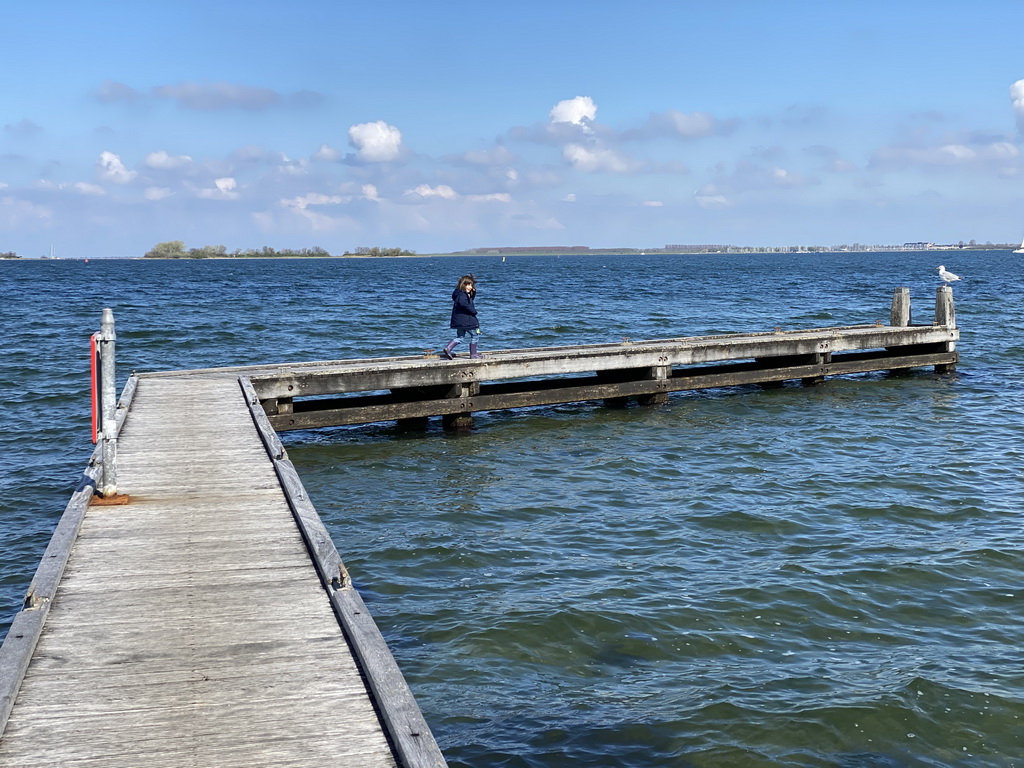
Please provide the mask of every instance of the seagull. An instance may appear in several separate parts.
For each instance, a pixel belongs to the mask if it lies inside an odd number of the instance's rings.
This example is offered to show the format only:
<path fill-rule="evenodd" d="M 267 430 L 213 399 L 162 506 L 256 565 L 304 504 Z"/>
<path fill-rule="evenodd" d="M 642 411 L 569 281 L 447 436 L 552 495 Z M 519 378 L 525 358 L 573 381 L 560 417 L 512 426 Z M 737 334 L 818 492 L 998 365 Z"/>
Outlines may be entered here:
<path fill-rule="evenodd" d="M 950 282 L 962 280 L 959 276 L 946 270 L 944 265 L 939 265 L 938 268 L 939 277 L 948 285 Z"/>

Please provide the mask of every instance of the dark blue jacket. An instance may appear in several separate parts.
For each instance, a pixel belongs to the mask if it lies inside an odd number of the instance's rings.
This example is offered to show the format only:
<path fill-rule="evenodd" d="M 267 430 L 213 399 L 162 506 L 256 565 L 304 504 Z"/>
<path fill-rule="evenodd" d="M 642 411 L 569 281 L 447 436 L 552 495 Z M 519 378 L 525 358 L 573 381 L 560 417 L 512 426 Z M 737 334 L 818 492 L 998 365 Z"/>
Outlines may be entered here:
<path fill-rule="evenodd" d="M 480 324 L 477 318 L 477 311 L 475 308 L 473 300 L 467 292 L 463 290 L 456 289 L 451 296 L 454 303 L 451 316 L 450 327 L 454 329 L 470 329 L 479 328 Z"/>

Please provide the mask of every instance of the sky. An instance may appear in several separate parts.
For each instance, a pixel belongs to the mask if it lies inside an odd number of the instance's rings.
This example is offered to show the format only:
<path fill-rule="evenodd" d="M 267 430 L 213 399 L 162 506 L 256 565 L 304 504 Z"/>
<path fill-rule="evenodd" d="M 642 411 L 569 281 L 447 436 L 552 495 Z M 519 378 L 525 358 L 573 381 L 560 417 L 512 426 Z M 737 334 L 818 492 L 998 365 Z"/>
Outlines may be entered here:
<path fill-rule="evenodd" d="M 813 0 L 674 0 L 434 0 L 289 0 L 131 0 L 3 1 L 3 62 L 0 74 L 0 251 L 69 257 L 140 256 L 160 241 L 234 249 L 323 247 L 334 254 L 377 245 L 430 253 L 498 246 L 662 247 L 667 244 L 812 245 L 1018 241 L 1024 234 L 1024 3 L 1013 0 Z"/>

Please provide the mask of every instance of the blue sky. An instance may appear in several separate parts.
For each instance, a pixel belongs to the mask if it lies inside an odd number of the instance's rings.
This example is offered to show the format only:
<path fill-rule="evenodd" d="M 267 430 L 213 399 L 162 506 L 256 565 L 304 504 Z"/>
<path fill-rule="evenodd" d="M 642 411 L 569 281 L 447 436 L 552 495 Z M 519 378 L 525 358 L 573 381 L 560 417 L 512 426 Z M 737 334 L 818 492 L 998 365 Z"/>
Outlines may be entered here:
<path fill-rule="evenodd" d="M 759 245 L 984 241 L 1009 242 L 1024 236 L 1024 4 L 1011 0 L 688 2 L 578 0 L 313 2 L 113 1 L 33 3 L 5 0 L 0 112 L 0 251 L 74 257 L 137 256 L 164 239 L 237 248 L 321 246 L 335 254 L 362 246 L 402 247 L 425 253 L 498 245 L 566 245 L 658 247 L 671 243 Z"/>

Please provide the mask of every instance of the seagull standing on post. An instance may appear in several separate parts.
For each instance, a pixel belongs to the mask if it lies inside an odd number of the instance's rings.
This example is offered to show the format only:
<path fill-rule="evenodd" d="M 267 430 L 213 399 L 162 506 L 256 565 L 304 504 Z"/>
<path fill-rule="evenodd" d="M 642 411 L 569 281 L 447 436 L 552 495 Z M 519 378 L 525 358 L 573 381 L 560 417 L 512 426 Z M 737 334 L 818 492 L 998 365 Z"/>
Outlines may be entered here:
<path fill-rule="evenodd" d="M 945 269 L 944 265 L 939 265 L 937 269 L 941 280 L 948 284 L 952 282 L 962 280 L 959 276 Z"/>

